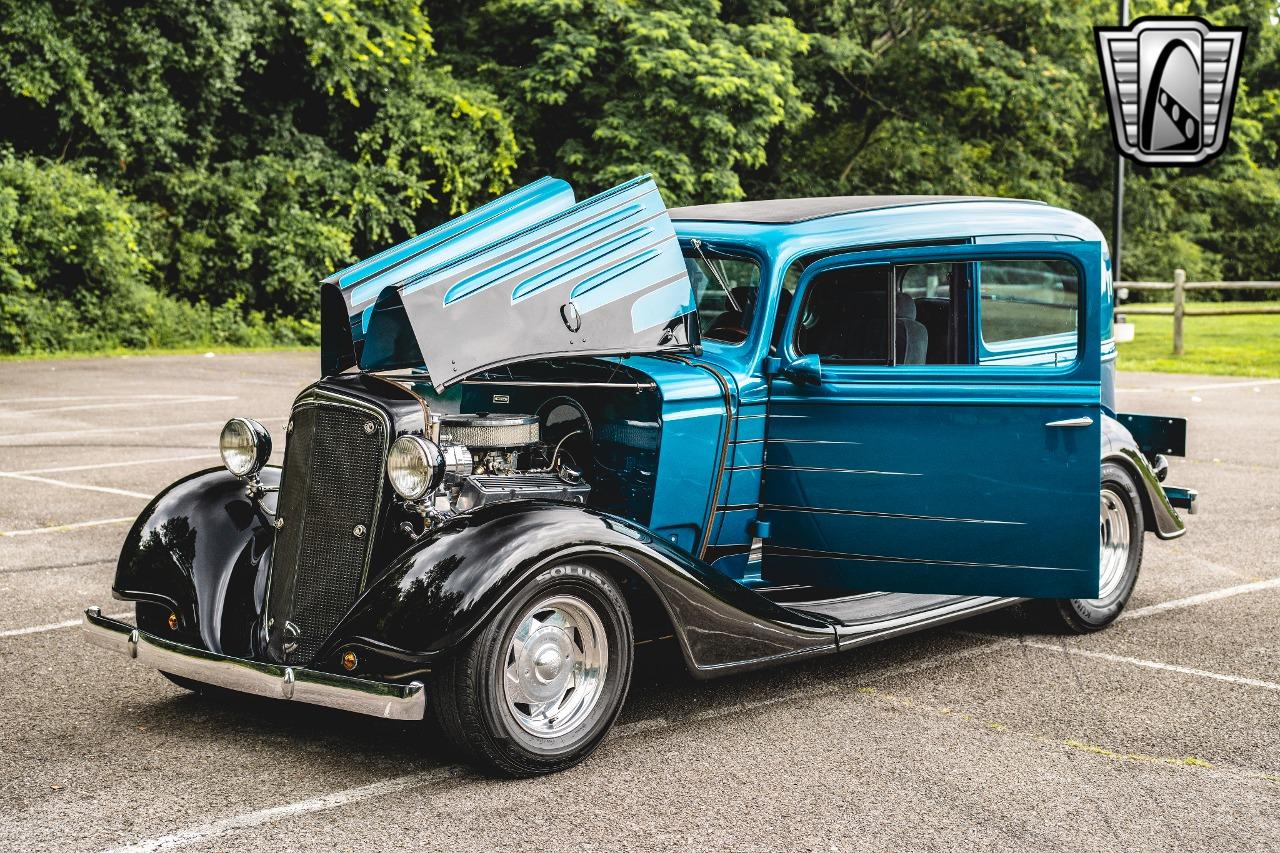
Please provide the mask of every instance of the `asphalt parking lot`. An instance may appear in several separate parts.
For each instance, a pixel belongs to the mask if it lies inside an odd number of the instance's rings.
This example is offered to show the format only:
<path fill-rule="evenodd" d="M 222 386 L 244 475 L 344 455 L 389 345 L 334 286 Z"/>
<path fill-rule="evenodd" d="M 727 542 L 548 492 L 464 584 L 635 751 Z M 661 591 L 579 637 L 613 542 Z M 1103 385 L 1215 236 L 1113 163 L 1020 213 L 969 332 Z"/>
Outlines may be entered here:
<path fill-rule="evenodd" d="M 1085 639 L 1040 635 L 1017 613 L 1005 612 L 797 666 L 710 682 L 691 681 L 666 649 L 647 649 L 619 727 L 591 760 L 569 772 L 536 780 L 495 782 L 448 762 L 419 728 L 264 699 L 192 696 L 120 656 L 83 644 L 76 626 L 83 606 L 100 603 L 109 615 L 129 611 L 108 595 L 116 554 L 131 520 L 157 490 L 185 473 L 217 463 L 216 436 L 227 416 L 246 414 L 278 430 L 297 391 L 315 376 L 316 355 L 286 354 L 0 363 L 0 849 L 450 849 L 944 850 L 949 849 L 1278 849 L 1280 835 L 1280 381 L 1122 373 L 1121 408 L 1190 417 L 1189 459 L 1174 460 L 1171 481 L 1201 490 L 1201 509 L 1184 540 L 1165 543 L 1148 536 L 1142 577 L 1123 622 Z"/>

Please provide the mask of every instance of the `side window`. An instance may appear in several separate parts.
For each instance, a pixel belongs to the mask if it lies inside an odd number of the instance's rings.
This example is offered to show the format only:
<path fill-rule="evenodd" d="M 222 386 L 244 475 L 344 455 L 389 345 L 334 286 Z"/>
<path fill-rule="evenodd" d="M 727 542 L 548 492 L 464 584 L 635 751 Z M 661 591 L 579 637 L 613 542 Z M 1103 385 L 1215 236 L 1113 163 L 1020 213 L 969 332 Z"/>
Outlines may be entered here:
<path fill-rule="evenodd" d="M 795 347 L 800 354 L 817 354 L 824 363 L 869 364 L 890 364 L 889 266 L 879 265 L 832 269 L 815 277 L 809 286 L 796 330 Z"/>
<path fill-rule="evenodd" d="M 997 345 L 1054 335 L 1071 335 L 1073 339 L 1077 329 L 1079 301 L 1079 279 L 1074 265 L 1062 260 L 1019 260 L 984 261 L 979 265 L 980 327 L 983 343 Z"/>
<path fill-rule="evenodd" d="M 895 366 L 999 364 L 1006 365 L 1058 364 L 1074 358 L 1081 286 L 1075 265 L 1065 260 L 1001 259 L 996 260 L 879 264 L 829 269 L 814 277 L 807 288 L 796 327 L 795 348 L 799 354 L 817 354 L 824 363 Z"/>
<path fill-rule="evenodd" d="M 897 287 L 896 305 L 897 313 L 896 333 L 897 364 L 968 364 L 967 314 L 964 296 L 965 263 L 922 263 L 899 265 L 894 268 Z"/>

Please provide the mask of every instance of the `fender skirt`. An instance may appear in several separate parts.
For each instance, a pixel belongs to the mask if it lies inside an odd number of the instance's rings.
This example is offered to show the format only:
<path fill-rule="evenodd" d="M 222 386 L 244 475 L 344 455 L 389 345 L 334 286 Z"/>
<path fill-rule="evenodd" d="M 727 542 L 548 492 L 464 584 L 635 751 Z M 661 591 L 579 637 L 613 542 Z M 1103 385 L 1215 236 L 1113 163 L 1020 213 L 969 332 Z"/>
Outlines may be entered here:
<path fill-rule="evenodd" d="M 348 650 L 366 649 L 375 658 L 391 658 L 421 666 L 461 645 L 517 592 L 522 583 L 540 573 L 564 565 L 633 575 L 649 586 L 665 607 L 691 672 L 700 678 L 762 666 L 784 658 L 811 656 L 836 651 L 835 629 L 825 621 L 780 607 L 631 521 L 578 505 L 541 501 L 518 501 L 490 505 L 446 521 L 404 553 L 364 592 L 334 632 L 318 660 L 331 660 Z"/>

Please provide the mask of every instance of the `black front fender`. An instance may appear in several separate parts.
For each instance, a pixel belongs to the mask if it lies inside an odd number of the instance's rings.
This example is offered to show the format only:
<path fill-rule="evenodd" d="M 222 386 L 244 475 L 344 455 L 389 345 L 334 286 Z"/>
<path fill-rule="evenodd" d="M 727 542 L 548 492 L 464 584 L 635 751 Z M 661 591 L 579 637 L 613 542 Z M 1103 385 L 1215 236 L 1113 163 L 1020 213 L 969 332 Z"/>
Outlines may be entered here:
<path fill-rule="evenodd" d="M 112 593 L 118 598 L 142 602 L 139 612 L 139 628 L 223 654 L 253 657 L 258 649 L 257 635 L 274 528 L 260 506 L 246 495 L 245 484 L 223 468 L 200 471 L 172 484 L 147 505 L 127 535 L 117 567 Z M 264 468 L 258 476 L 266 487 L 279 486 L 279 468 Z M 169 611 L 179 616 L 176 630 L 166 625 Z"/>
<path fill-rule="evenodd" d="M 490 505 L 447 521 L 403 554 L 365 591 L 336 630 L 319 660 L 335 660 L 346 650 L 373 652 L 373 658 L 391 658 L 411 671 L 457 649 L 507 602 L 523 583 L 539 573 L 567 563 L 591 566 L 607 571 L 631 573 L 649 586 L 664 605 L 691 671 L 702 677 L 742 669 L 782 659 L 836 651 L 832 625 L 781 607 L 737 583 L 634 522 L 582 506 L 540 501 L 522 501 Z"/>

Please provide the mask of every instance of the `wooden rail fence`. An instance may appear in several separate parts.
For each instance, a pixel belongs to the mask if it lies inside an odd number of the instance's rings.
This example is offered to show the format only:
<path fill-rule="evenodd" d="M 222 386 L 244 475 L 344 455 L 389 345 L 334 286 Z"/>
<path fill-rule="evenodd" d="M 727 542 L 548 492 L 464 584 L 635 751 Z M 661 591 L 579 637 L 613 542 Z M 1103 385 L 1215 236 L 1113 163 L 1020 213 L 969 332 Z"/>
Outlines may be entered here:
<path fill-rule="evenodd" d="M 1172 282 L 1117 282 L 1116 289 L 1126 288 L 1130 290 L 1173 291 L 1173 305 L 1171 309 L 1144 306 L 1140 304 L 1117 306 L 1116 311 L 1127 315 L 1157 315 L 1173 317 L 1173 355 L 1184 354 L 1183 329 L 1184 316 L 1216 316 L 1280 314 L 1280 306 L 1261 306 L 1249 307 L 1250 303 L 1224 303 L 1230 307 L 1223 309 L 1186 309 L 1186 290 L 1280 290 L 1280 281 L 1187 282 L 1184 269 L 1176 269 Z"/>

